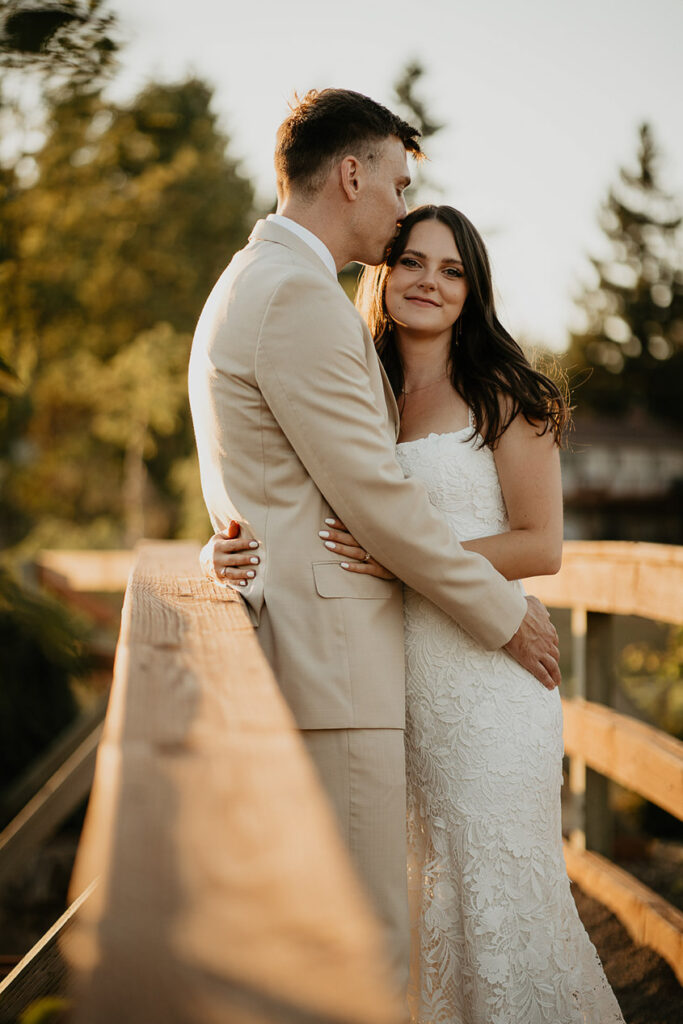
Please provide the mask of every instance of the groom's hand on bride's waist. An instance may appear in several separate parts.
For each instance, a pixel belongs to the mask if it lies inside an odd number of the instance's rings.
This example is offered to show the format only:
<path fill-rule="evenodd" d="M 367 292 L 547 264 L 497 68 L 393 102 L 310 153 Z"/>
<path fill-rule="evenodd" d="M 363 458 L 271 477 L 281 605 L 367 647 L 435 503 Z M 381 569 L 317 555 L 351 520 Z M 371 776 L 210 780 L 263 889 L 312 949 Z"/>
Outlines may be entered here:
<path fill-rule="evenodd" d="M 527 596 L 527 613 L 517 631 L 504 648 L 516 661 L 534 675 L 550 691 L 560 684 L 561 678 L 559 667 L 559 648 L 557 632 L 544 605 L 535 596 Z"/>

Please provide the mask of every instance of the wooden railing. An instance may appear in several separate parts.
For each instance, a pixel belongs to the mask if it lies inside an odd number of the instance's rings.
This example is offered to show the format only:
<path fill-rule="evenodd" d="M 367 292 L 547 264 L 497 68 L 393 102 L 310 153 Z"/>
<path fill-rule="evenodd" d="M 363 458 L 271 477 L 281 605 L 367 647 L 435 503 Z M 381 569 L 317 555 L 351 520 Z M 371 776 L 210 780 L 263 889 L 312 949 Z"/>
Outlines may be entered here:
<path fill-rule="evenodd" d="M 377 927 L 360 893 L 295 729 L 239 601 L 232 592 L 200 578 L 195 544 L 148 544 L 140 550 L 128 587 L 111 697 L 98 757 L 96 777 L 73 882 L 71 908 L 0 988 L 0 1023 L 15 1018 L 30 992 L 45 991 L 45 978 L 57 979 L 57 938 L 75 974 L 76 1023 L 213 1021 L 388 1022 L 401 1019 L 387 980 Z M 651 945 L 683 979 L 683 914 L 606 858 L 610 836 L 605 780 L 612 779 L 683 818 L 683 743 L 610 708 L 614 671 L 609 640 L 615 614 L 635 614 L 670 623 L 683 623 L 683 549 L 647 545 L 568 542 L 560 574 L 527 581 L 527 588 L 552 607 L 572 609 L 575 697 L 564 701 L 566 750 L 569 756 L 574 828 L 564 850 L 570 876 L 618 915 L 637 942 Z M 132 559 L 118 552 L 95 571 L 85 554 L 74 560 L 50 553 L 41 563 L 74 590 L 107 590 L 101 571 L 120 577 Z M 42 833 L 29 813 L 7 841 L 15 864 Z M 51 779 L 35 812 L 42 821 L 51 822 Z"/>
<path fill-rule="evenodd" d="M 683 913 L 608 859 L 613 843 L 613 823 L 607 781 L 617 782 L 683 820 L 683 743 L 660 730 L 613 710 L 615 671 L 612 632 L 616 615 L 635 615 L 671 624 L 683 625 L 683 548 L 648 544 L 613 542 L 565 542 L 562 569 L 555 577 L 539 577 L 526 581 L 526 587 L 550 607 L 571 608 L 574 698 L 563 700 L 565 750 L 570 759 L 569 780 L 573 826 L 564 850 L 569 875 L 590 895 L 604 903 L 619 918 L 637 943 L 649 945 L 667 960 L 683 983 Z"/>
<path fill-rule="evenodd" d="M 71 968 L 75 1024 L 167 1024 L 290 1022 L 296 1024 L 398 1024 L 402 1012 L 391 986 L 380 931 L 356 880 L 324 796 L 238 596 L 200 577 L 197 544 L 148 544 L 141 548 L 127 588 L 109 706 L 97 757 L 95 778 L 72 885 L 73 899 L 91 887 L 91 895 L 62 924 L 61 947 Z"/>

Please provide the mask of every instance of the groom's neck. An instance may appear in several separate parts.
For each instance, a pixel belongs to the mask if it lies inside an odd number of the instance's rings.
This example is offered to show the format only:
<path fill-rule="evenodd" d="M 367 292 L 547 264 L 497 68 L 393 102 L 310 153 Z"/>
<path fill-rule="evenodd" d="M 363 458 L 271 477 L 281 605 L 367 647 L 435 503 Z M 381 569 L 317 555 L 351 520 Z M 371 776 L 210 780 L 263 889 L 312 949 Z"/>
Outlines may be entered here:
<path fill-rule="evenodd" d="M 278 203 L 277 213 L 294 221 L 314 234 L 324 243 L 329 250 L 334 260 L 338 273 L 350 260 L 346 253 L 348 243 L 345 230 L 336 211 L 331 210 L 328 203 L 321 201 L 305 202 L 295 197 L 290 197 Z"/>

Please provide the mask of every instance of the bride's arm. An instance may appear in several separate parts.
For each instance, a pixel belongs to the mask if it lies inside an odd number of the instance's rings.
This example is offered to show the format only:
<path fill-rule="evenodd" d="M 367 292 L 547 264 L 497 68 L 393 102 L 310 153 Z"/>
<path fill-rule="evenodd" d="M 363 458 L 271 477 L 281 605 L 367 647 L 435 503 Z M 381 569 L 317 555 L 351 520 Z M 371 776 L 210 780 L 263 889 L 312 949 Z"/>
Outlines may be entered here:
<path fill-rule="evenodd" d="M 563 524 L 559 450 L 550 429 L 539 437 L 539 427 L 530 425 L 521 414 L 514 419 L 501 438 L 493 453 L 508 514 L 509 532 L 463 542 L 462 546 L 485 556 L 502 575 L 511 580 L 557 573 L 561 565 Z"/>

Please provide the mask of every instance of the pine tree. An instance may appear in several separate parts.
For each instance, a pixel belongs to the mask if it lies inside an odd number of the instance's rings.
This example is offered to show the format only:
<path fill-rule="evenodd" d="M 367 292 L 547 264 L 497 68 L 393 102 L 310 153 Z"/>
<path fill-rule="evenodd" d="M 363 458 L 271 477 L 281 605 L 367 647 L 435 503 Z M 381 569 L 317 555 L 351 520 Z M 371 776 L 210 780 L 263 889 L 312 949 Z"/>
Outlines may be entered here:
<path fill-rule="evenodd" d="M 658 153 L 649 124 L 640 127 L 636 170 L 621 169 L 618 184 L 610 190 L 600 215 L 600 224 L 608 242 L 608 255 L 591 259 L 597 283 L 584 289 L 577 303 L 586 324 L 582 331 L 573 334 L 566 360 L 567 371 L 575 378 L 587 369 L 590 374 L 575 394 L 579 407 L 588 407 L 607 415 L 622 415 L 637 407 L 658 419 L 683 424 L 683 249 L 681 243 L 681 217 L 677 201 L 663 191 L 658 178 Z"/>
<path fill-rule="evenodd" d="M 429 141 L 445 126 L 431 118 L 426 104 L 418 95 L 418 89 L 425 75 L 425 68 L 419 60 L 413 60 L 408 62 L 402 70 L 394 85 L 394 95 L 397 108 L 410 124 L 419 129 L 421 146 L 428 160 Z M 434 195 L 440 191 L 429 179 L 422 163 L 411 167 L 412 183 L 406 193 L 409 208 L 422 201 L 434 201 Z M 421 198 L 427 190 L 430 194 L 430 200 Z"/>

